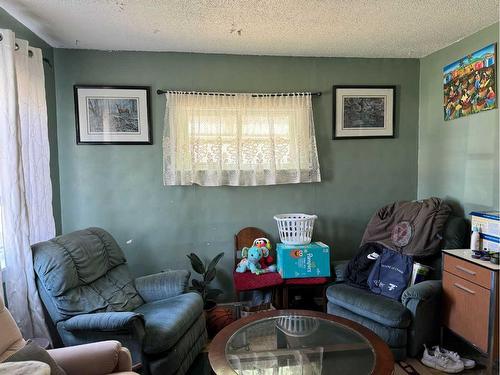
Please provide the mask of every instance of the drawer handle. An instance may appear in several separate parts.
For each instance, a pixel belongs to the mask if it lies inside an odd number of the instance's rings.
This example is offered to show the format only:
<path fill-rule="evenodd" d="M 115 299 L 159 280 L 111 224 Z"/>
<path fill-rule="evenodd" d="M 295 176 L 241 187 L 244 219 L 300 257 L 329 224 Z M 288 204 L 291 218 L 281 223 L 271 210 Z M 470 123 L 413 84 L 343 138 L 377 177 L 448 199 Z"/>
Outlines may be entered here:
<path fill-rule="evenodd" d="M 472 290 L 461 285 L 457 283 L 454 283 L 454 286 L 471 294 L 475 294 L 475 291 Z"/>
<path fill-rule="evenodd" d="M 456 266 L 457 269 L 467 273 L 471 275 L 476 275 L 476 272 L 470 270 L 464 267 L 457 265 Z"/>

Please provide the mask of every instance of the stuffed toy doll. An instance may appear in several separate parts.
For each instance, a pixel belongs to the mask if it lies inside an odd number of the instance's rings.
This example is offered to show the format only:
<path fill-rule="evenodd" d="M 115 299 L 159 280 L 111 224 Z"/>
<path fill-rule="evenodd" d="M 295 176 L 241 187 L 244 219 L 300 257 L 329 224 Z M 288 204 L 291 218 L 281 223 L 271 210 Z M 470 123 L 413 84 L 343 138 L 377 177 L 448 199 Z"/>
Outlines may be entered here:
<path fill-rule="evenodd" d="M 242 249 L 242 258 L 236 268 L 236 272 L 243 273 L 248 270 L 257 275 L 263 273 L 272 272 L 276 272 L 276 266 L 272 263 L 274 259 L 269 253 L 271 246 L 270 241 L 266 238 L 259 238 L 254 241 L 252 247 Z"/>
<path fill-rule="evenodd" d="M 274 263 L 274 258 L 270 255 L 271 245 L 270 241 L 266 238 L 259 238 L 254 241 L 255 245 L 259 247 L 264 247 L 268 250 L 265 254 L 263 251 L 263 255 L 259 261 L 262 270 L 268 270 L 268 272 L 275 272 L 276 270 L 276 266 L 272 263 Z"/>

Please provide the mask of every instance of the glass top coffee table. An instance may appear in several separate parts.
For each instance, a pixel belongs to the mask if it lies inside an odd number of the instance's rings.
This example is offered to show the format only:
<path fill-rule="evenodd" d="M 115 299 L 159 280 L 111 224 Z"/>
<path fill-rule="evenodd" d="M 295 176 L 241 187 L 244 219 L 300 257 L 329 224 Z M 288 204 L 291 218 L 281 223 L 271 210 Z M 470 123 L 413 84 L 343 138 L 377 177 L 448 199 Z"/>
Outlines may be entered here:
<path fill-rule="evenodd" d="M 296 310 L 278 310 L 259 313 L 247 318 L 240 319 L 224 328 L 212 341 L 209 352 L 209 358 L 212 368 L 217 375 L 235 374 L 248 375 L 292 375 L 299 374 L 303 375 L 338 374 L 346 375 L 379 374 L 393 374 L 394 362 L 392 354 L 386 344 L 370 330 L 354 322 L 343 318 L 314 311 Z"/>

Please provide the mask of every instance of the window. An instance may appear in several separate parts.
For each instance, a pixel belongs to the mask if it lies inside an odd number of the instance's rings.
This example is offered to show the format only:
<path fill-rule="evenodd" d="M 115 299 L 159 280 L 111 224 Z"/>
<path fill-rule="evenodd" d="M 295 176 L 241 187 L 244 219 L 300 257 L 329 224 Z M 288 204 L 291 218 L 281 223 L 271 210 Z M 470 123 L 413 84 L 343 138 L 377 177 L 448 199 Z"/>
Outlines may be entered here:
<path fill-rule="evenodd" d="M 209 95 L 200 93 L 167 93 L 164 140 L 164 185 L 187 185 L 196 184 L 208 186 L 229 185 L 237 186 L 308 182 L 319 182 L 320 177 L 310 94 L 299 94 L 291 96 L 257 96 L 250 94 Z"/>

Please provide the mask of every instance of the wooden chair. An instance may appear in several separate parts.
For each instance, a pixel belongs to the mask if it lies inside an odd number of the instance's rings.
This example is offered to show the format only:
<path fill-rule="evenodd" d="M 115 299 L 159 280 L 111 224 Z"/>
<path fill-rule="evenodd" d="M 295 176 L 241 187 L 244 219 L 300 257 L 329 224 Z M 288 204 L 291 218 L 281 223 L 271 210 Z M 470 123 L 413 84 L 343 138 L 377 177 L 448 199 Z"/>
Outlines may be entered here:
<path fill-rule="evenodd" d="M 241 250 L 245 247 L 251 247 L 255 239 L 262 237 L 269 238 L 269 235 L 260 229 L 253 227 L 247 227 L 240 230 L 235 236 L 235 244 L 234 263 L 233 278 L 237 301 L 240 301 L 240 293 L 244 291 L 272 288 L 274 290 L 278 286 L 283 285 L 283 280 L 278 272 L 273 272 L 256 275 L 250 272 L 238 273 L 235 270 L 237 265 L 241 259 Z M 270 253 L 276 258 L 274 250 Z"/>

